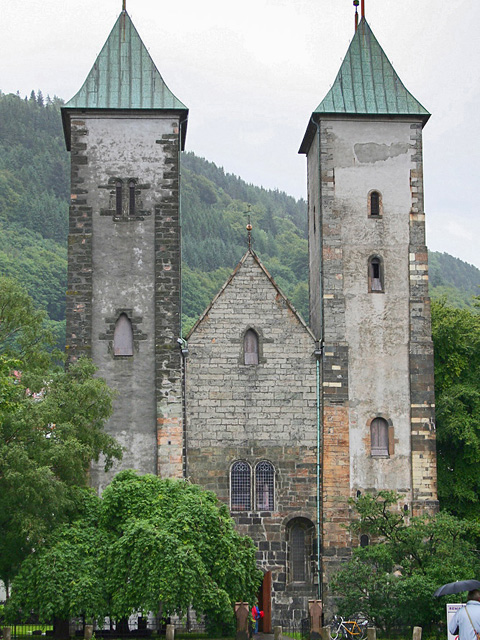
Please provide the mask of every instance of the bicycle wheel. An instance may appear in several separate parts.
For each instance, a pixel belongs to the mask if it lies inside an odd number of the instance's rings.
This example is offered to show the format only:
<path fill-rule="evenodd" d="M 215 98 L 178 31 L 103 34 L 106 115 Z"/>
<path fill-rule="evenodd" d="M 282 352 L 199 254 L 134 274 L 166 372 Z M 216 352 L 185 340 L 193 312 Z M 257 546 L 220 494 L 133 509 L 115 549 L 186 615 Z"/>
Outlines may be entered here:
<path fill-rule="evenodd" d="M 331 639 L 332 640 L 344 640 L 345 636 L 346 636 L 343 625 L 339 624 L 335 627 L 331 627 L 330 635 Z"/>
<path fill-rule="evenodd" d="M 356 621 L 352 624 L 351 632 L 350 630 L 352 640 L 363 640 L 366 634 L 366 628 L 365 626 L 360 624 Z"/>

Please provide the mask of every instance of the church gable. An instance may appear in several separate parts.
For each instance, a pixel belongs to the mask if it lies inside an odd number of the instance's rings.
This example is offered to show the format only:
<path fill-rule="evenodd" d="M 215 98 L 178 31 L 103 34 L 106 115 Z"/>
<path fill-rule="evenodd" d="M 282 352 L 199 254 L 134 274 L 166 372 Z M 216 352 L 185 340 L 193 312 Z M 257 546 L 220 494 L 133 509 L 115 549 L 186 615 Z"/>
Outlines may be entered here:
<path fill-rule="evenodd" d="M 274 319 L 281 322 L 281 317 L 288 318 L 302 334 L 308 334 L 310 339 L 314 341 L 314 337 L 304 320 L 285 296 L 253 251 L 248 251 L 243 257 L 229 278 L 191 330 L 187 338 L 190 342 L 199 333 L 203 331 L 202 326 L 210 321 L 211 316 L 223 315 L 225 305 L 230 308 L 229 314 L 232 313 L 232 304 L 234 309 L 238 306 L 237 312 L 233 311 L 236 316 L 241 307 L 245 305 L 240 314 L 255 313 L 262 314 L 266 309 L 266 300 L 275 300 L 274 314 L 269 323 Z"/>

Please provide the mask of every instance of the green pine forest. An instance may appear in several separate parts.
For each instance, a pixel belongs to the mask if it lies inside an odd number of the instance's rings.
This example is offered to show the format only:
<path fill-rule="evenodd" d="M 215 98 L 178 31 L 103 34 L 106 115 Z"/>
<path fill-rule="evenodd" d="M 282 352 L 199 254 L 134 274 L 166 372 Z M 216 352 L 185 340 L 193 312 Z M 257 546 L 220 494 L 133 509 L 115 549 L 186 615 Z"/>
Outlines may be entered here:
<path fill-rule="evenodd" d="M 65 302 L 67 255 L 69 174 L 69 158 L 65 148 L 60 113 L 61 99 L 43 96 L 41 90 L 28 96 L 0 94 L 0 274 L 18 278 L 38 305 L 46 309 L 61 348 L 65 338 Z M 308 320 L 308 250 L 306 220 L 306 203 L 277 190 L 269 190 L 249 184 L 189 151 L 182 155 L 182 179 L 181 183 L 183 256 L 183 312 L 184 330 L 188 330 L 210 302 L 246 250 L 246 234 L 247 212 L 250 205 L 253 230 L 253 247 L 278 284 L 304 318 Z M 480 270 L 447 254 L 430 252 L 430 282 L 432 299 L 445 297 L 450 305 L 461 308 L 473 308 L 473 296 L 479 294 Z"/>

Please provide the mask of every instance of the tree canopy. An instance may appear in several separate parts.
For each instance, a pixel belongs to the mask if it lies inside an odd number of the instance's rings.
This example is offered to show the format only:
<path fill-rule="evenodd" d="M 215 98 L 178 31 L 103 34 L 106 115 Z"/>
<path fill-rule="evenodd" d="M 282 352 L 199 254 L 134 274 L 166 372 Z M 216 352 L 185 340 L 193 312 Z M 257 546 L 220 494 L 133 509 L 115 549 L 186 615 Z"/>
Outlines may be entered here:
<path fill-rule="evenodd" d="M 480 315 L 474 310 L 452 308 L 444 300 L 432 304 L 432 331 L 435 348 L 435 375 L 438 465 L 438 492 L 442 507 L 459 516 L 480 518 L 480 476 L 479 471 L 480 449 Z"/>
<path fill-rule="evenodd" d="M 44 538 L 54 528 L 75 512 L 79 487 L 86 487 L 90 462 L 103 455 L 107 466 L 111 464 L 113 458 L 121 456 L 120 446 L 102 430 L 104 423 L 111 413 L 112 393 L 101 379 L 94 377 L 95 368 L 89 360 L 80 360 L 65 371 L 62 366 L 54 366 L 50 349 L 52 339 L 44 324 L 45 314 L 37 310 L 25 290 L 17 283 L 7 278 L 0 278 L 0 577 L 8 588 L 22 561 Z"/>
<path fill-rule="evenodd" d="M 371 545 L 354 549 L 352 558 L 342 566 L 332 582 L 332 589 L 339 597 L 338 606 L 341 614 L 349 616 L 361 613 L 386 633 L 396 626 L 406 627 L 421 626 L 427 629 L 442 619 L 446 599 L 432 597 L 435 589 L 445 583 L 478 575 L 480 568 L 480 562 L 476 550 L 480 527 L 477 523 L 459 519 L 446 513 L 440 513 L 434 516 L 410 517 L 398 503 L 400 496 L 394 492 L 380 491 L 377 495 L 366 494 L 351 502 L 359 516 L 351 526 L 353 532 L 370 536 Z"/>
<path fill-rule="evenodd" d="M 255 547 L 251 539 L 238 535 L 226 506 L 220 503 L 215 495 L 183 480 L 165 480 L 153 475 L 139 476 L 136 472 L 129 470 L 118 473 L 100 498 L 91 493 L 85 497 L 83 512 L 79 518 L 55 531 L 41 548 L 26 559 L 14 581 L 9 607 L 11 611 L 34 609 L 43 620 L 84 615 L 88 618 L 100 619 L 107 615 L 118 621 L 136 612 L 158 612 L 162 615 L 185 612 L 190 605 L 199 613 L 205 613 L 209 620 L 231 620 L 234 602 L 240 600 L 253 601 L 261 580 L 261 572 L 256 568 Z"/>

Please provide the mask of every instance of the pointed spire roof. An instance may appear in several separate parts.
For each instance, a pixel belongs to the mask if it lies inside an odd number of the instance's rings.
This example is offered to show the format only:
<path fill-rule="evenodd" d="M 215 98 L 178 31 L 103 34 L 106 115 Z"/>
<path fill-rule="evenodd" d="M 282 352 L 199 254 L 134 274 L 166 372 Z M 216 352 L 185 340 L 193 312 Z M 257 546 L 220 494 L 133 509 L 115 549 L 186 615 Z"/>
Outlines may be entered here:
<path fill-rule="evenodd" d="M 374 35 L 366 20 L 362 18 L 332 87 L 312 115 L 316 120 L 323 115 L 397 116 L 412 116 L 420 118 L 425 123 L 431 115 L 404 86 Z M 300 153 L 306 153 L 310 145 L 313 124 L 310 123 L 300 149 Z"/>
<path fill-rule="evenodd" d="M 188 109 L 168 88 L 140 37 L 128 13 L 124 9 L 119 16 L 108 38 L 81 88 L 73 98 L 66 103 L 64 109 L 74 109 L 169 110 L 182 111 L 188 114 Z"/>

